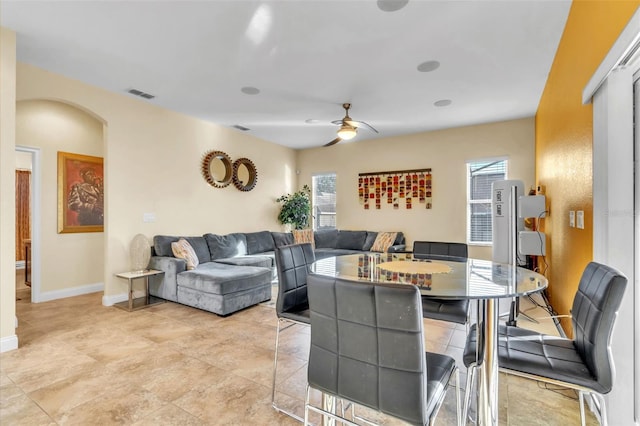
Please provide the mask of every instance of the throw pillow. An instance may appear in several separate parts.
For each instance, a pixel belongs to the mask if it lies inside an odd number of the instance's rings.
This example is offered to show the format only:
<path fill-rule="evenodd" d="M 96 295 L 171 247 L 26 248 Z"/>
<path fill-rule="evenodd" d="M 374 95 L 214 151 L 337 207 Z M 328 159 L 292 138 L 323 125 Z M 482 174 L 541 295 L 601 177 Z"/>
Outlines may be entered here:
<path fill-rule="evenodd" d="M 371 248 L 371 252 L 387 252 L 390 246 L 392 246 L 397 236 L 397 232 L 379 232 Z"/>
<path fill-rule="evenodd" d="M 312 229 L 304 229 L 302 230 L 293 230 L 292 232 L 295 244 L 306 243 L 310 243 L 315 250 L 314 234 Z"/>
<path fill-rule="evenodd" d="M 187 266 L 187 270 L 191 270 L 196 268 L 199 264 L 198 258 L 193 248 L 187 240 L 183 238 L 181 238 L 176 242 L 171 243 L 172 252 L 176 258 L 180 258 L 186 260 Z"/>

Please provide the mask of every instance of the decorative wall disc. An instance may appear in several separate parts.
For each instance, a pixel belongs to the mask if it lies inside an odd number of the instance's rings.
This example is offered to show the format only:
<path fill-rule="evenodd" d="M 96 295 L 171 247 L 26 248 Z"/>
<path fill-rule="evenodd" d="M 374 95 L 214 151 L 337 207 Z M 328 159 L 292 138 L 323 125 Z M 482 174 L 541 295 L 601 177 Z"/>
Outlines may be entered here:
<path fill-rule="evenodd" d="M 231 159 L 227 154 L 221 151 L 212 150 L 206 153 L 202 160 L 201 171 L 205 180 L 212 186 L 218 188 L 223 188 L 229 185 L 232 180 L 233 171 Z"/>
<path fill-rule="evenodd" d="M 241 158 L 233 161 L 233 173 L 232 177 L 234 185 L 239 191 L 251 191 L 255 186 L 257 182 L 257 171 L 253 162 L 247 158 Z"/>

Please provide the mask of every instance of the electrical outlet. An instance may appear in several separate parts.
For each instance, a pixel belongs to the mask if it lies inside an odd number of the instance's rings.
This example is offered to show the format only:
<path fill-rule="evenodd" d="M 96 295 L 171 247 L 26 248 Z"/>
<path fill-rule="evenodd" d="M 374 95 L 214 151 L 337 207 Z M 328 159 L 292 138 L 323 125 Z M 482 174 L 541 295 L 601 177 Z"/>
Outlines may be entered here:
<path fill-rule="evenodd" d="M 569 211 L 569 226 L 571 227 L 575 227 L 575 223 L 576 219 L 575 211 Z"/>
<path fill-rule="evenodd" d="M 143 216 L 143 222 L 148 223 L 155 222 L 156 218 L 155 213 L 144 213 Z"/>
<path fill-rule="evenodd" d="M 584 211 L 580 211 L 582 210 L 576 212 L 576 227 L 579 229 L 584 229 Z"/>

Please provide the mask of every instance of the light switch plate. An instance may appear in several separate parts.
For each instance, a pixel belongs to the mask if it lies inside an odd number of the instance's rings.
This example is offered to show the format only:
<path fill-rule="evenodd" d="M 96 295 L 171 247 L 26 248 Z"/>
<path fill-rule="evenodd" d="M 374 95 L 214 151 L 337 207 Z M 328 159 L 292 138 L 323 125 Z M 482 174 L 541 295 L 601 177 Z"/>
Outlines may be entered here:
<path fill-rule="evenodd" d="M 577 211 L 576 214 L 576 227 L 579 229 L 584 229 L 584 211 Z"/>
<path fill-rule="evenodd" d="M 156 218 L 155 213 L 144 213 L 143 216 L 143 222 L 148 223 L 155 222 Z"/>
<path fill-rule="evenodd" d="M 575 227 L 575 211 L 569 211 L 569 226 L 571 227 Z"/>

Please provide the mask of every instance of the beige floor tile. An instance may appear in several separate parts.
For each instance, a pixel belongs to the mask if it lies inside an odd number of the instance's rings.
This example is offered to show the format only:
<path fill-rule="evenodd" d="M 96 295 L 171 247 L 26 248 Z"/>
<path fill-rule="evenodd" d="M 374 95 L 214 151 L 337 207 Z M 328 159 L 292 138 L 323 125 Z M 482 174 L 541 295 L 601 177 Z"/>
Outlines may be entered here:
<path fill-rule="evenodd" d="M 7 378 L 6 383 L 3 383 L 0 387 L 0 405 L 4 406 L 8 404 L 12 399 L 24 396 L 24 393 L 21 388 L 14 384 Z"/>
<path fill-rule="evenodd" d="M 42 387 L 30 393 L 29 397 L 35 402 L 54 419 L 60 419 L 63 414 L 82 404 L 100 397 L 119 391 L 123 386 L 127 385 L 127 378 L 122 375 L 115 375 L 104 366 L 100 367 L 56 382 L 50 385 Z"/>
<path fill-rule="evenodd" d="M 166 303 L 130 313 L 113 307 L 102 306 L 102 293 L 95 293 L 71 298 L 36 304 L 23 299 L 17 303 L 19 350 L 0 354 L 0 424 L 20 425 L 61 424 L 212 425 L 291 425 L 299 423 L 270 406 L 277 317 L 273 308 L 263 304 L 224 317 L 174 303 Z M 499 416 L 503 425 L 548 424 L 579 424 L 579 411 L 576 401 L 538 387 L 537 382 L 513 383 L 501 374 Z M 309 326 L 295 325 L 281 334 L 277 393 L 278 404 L 303 416 L 306 385 L 306 364 L 310 334 Z M 425 345 L 427 349 L 452 355 L 465 373 L 461 358 L 465 326 L 425 319 Z M 453 424 L 455 417 L 455 390 L 450 388 L 437 419 L 439 425 Z M 395 425 L 397 421 L 381 416 L 382 425 Z M 596 424 L 593 415 L 589 413 L 588 425 Z M 464 389 L 467 375 L 461 374 L 461 382 Z M 319 393 L 313 392 L 312 400 L 319 401 Z M 317 425 L 319 417 L 314 414 L 310 417 Z M 545 412 L 532 420 L 539 410 Z"/>
<path fill-rule="evenodd" d="M 84 372 L 88 372 L 97 367 L 98 363 L 92 358 L 62 344 L 56 345 L 48 343 L 33 348 L 29 356 L 20 356 L 20 352 L 9 352 L 2 355 L 1 361 L 9 378 L 17 385 L 27 393 L 61 380 Z"/>
<path fill-rule="evenodd" d="M 130 424 L 140 420 L 163 407 L 166 403 L 149 391 L 140 388 L 135 385 L 127 385 L 77 406 L 70 410 L 63 413 L 56 419 L 58 423 L 68 425 L 97 425 L 120 424 Z"/>
<path fill-rule="evenodd" d="M 0 424 L 5 425 L 17 426 L 50 425 L 56 425 L 56 423 L 33 401 L 23 394 L 6 402 L 0 402 Z"/>
<path fill-rule="evenodd" d="M 158 410 L 153 412 L 142 419 L 137 421 L 132 424 L 134 426 L 174 426 L 178 425 L 183 426 L 206 426 L 206 423 L 172 404 L 167 404 Z"/>

